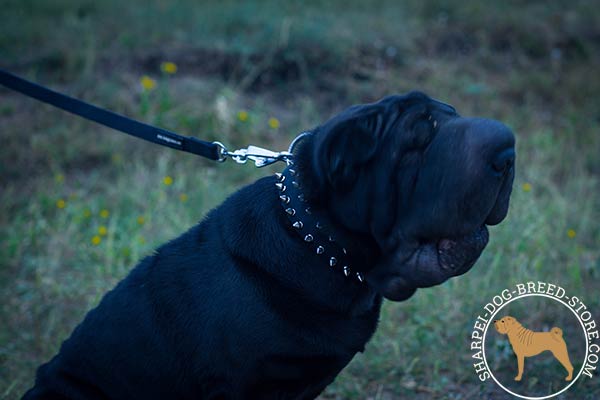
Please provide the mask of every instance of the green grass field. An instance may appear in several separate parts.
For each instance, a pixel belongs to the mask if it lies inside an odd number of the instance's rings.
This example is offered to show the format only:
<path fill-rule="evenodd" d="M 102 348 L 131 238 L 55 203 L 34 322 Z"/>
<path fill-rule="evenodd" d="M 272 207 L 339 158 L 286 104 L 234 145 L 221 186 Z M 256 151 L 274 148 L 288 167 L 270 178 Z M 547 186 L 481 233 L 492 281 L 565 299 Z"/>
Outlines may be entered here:
<path fill-rule="evenodd" d="M 321 396 L 328 399 L 467 398 L 507 398 L 493 382 L 480 383 L 473 369 L 469 346 L 474 320 L 488 299 L 514 283 L 531 280 L 553 281 L 584 300 L 596 318 L 600 318 L 600 76 L 600 10 L 588 1 L 525 2 L 359 1 L 180 1 L 3 0 L 0 16 L 0 66 L 93 103 L 176 132 L 222 142 L 233 148 L 253 144 L 283 150 L 299 131 L 315 126 L 350 104 L 375 101 L 384 95 L 418 89 L 454 105 L 461 114 L 497 118 L 511 127 L 517 135 L 517 173 L 508 220 L 491 230 L 491 243 L 472 271 L 437 288 L 422 290 L 405 303 L 385 303 L 377 335 Z M 250 165 L 217 164 L 131 138 L 0 88 L 0 398 L 17 399 L 32 383 L 36 366 L 50 358 L 85 313 L 146 254 L 199 221 L 207 211 L 243 185 L 282 167 L 259 170 Z M 592 399 L 600 398 L 600 376 L 581 378 L 563 398 Z M 175 74 L 160 70 L 165 61 L 177 65 Z M 527 311 L 544 319 L 542 306 Z"/>

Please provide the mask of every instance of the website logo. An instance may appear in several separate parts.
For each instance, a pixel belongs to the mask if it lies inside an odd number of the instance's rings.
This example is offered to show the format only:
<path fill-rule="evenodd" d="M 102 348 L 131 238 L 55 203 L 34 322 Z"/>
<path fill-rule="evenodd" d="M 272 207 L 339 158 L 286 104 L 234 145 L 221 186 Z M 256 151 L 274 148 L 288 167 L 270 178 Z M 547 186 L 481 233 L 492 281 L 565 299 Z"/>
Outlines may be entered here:
<path fill-rule="evenodd" d="M 589 379 L 595 376 L 600 354 L 600 333 L 592 314 L 580 297 L 569 295 L 560 285 L 537 281 L 516 284 L 512 287 L 503 290 L 484 305 L 482 313 L 476 317 L 471 336 L 471 345 L 473 366 L 480 381 L 492 380 L 510 395 L 525 399 L 547 399 L 565 392 L 579 379 Z"/>

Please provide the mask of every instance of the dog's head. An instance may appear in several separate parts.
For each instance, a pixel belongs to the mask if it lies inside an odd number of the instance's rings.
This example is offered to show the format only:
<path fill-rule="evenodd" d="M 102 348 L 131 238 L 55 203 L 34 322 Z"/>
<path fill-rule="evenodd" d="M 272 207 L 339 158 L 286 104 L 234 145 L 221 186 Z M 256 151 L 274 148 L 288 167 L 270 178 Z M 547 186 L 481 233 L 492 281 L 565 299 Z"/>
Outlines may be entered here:
<path fill-rule="evenodd" d="M 325 210 L 337 224 L 350 232 L 371 238 L 378 248 L 380 257 L 372 268 L 365 273 L 366 281 L 387 299 L 402 300 L 413 294 L 416 288 L 432 286 L 470 270 L 489 240 L 486 225 L 499 224 L 507 214 L 514 173 L 514 136 L 506 126 L 494 120 L 460 117 L 454 108 L 414 91 L 406 95 L 386 97 L 377 103 L 353 106 L 315 129 L 306 146 L 298 146 L 297 161 L 305 179 L 303 185 L 311 201 Z"/>
<path fill-rule="evenodd" d="M 494 322 L 494 326 L 497 331 L 501 334 L 507 334 L 517 322 L 518 321 L 514 318 L 510 316 L 505 316 L 499 320 L 495 320 Z"/>

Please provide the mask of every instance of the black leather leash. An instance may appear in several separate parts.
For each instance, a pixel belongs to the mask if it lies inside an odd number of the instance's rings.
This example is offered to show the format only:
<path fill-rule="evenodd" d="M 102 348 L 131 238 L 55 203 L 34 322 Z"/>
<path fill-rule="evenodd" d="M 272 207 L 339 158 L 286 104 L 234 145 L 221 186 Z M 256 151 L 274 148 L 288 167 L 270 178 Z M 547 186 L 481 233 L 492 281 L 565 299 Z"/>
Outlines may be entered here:
<path fill-rule="evenodd" d="M 249 159 L 255 162 L 258 168 L 279 161 L 289 162 L 292 158 L 291 152 L 275 152 L 255 146 L 250 146 L 246 149 L 229 152 L 225 146 L 219 142 L 210 142 L 187 136 L 183 136 L 167 130 L 146 124 L 55 91 L 22 78 L 4 70 L 0 69 L 0 83 L 8 88 L 79 116 L 133 136 L 161 145 L 198 155 L 216 161 L 225 161 L 229 156 L 238 163 L 244 163 Z"/>

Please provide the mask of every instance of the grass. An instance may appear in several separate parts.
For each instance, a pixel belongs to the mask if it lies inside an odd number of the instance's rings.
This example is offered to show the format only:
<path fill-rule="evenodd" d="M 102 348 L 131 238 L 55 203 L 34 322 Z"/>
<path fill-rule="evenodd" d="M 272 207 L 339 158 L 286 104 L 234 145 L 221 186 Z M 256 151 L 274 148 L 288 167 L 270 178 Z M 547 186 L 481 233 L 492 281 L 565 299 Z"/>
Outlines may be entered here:
<path fill-rule="evenodd" d="M 436 288 L 420 291 L 406 303 L 385 303 L 378 332 L 366 348 L 323 394 L 322 398 L 502 398 L 505 394 L 490 382 L 480 384 L 472 368 L 469 336 L 475 319 L 487 299 L 515 282 L 534 280 L 555 282 L 584 299 L 596 318 L 600 318 L 600 244 L 599 156 L 600 80 L 596 75 L 600 59 L 600 13 L 586 1 L 528 2 L 353 1 L 249 2 L 135 1 L 6 1 L 0 19 L 1 66 L 111 109 L 175 131 L 240 147 L 251 143 L 283 150 L 295 133 L 316 125 L 347 105 L 417 88 L 455 105 L 461 114 L 494 117 L 510 125 L 517 134 L 518 168 L 509 218 L 491 231 L 491 243 L 472 272 Z M 50 358 L 81 318 L 145 253 L 191 226 L 238 187 L 275 170 L 213 163 L 129 138 L 1 89 L 0 207 L 0 398 L 18 398 L 32 382 L 36 366 Z M 600 394 L 600 378 L 583 379 L 567 392 L 569 398 L 597 398 Z M 160 62 L 174 61 L 179 69 L 171 76 L 160 71 Z M 139 83 L 144 74 L 158 82 L 154 89 L 144 92 Z M 270 127 L 269 118 L 277 118 L 281 126 Z M 544 313 L 542 305 L 529 312 Z"/>

